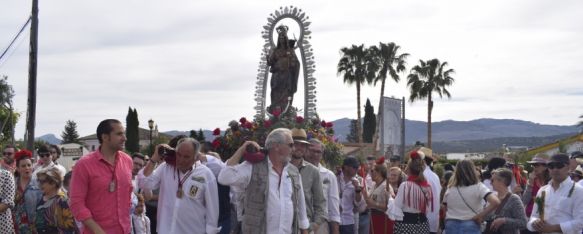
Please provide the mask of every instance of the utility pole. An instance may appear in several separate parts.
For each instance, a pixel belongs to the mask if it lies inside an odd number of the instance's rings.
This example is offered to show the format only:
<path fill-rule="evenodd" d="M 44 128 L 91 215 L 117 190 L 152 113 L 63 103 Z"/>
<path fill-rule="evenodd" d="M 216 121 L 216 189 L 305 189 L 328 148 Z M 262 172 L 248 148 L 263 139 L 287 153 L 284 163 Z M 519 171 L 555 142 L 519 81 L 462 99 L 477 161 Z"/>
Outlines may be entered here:
<path fill-rule="evenodd" d="M 38 0 L 32 0 L 31 27 L 30 39 L 29 64 L 29 71 L 28 94 L 28 101 L 25 138 L 26 144 L 26 148 L 32 151 L 34 150 L 35 128 L 36 99 L 37 77 L 37 71 L 38 27 Z"/>

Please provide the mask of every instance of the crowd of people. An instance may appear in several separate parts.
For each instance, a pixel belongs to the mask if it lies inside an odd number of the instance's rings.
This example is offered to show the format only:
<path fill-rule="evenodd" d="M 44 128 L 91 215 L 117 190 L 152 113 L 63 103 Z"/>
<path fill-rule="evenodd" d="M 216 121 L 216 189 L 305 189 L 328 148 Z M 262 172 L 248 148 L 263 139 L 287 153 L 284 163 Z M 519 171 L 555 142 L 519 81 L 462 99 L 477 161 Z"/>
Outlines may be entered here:
<path fill-rule="evenodd" d="M 100 145 L 99 149 L 80 158 L 68 173 L 58 162 L 61 152 L 56 145 L 42 145 L 36 150 L 37 160 L 30 151 L 18 149 L 10 145 L 4 147 L 0 173 L 0 233 L 131 233 L 135 234 L 166 233 L 258 233 L 330 233 L 334 234 L 429 233 L 564 233 L 581 234 L 583 227 L 583 153 L 577 151 L 570 154 L 557 153 L 551 156 L 539 154 L 527 162 L 532 171 L 526 175 L 511 160 L 497 157 L 491 159 L 483 170 L 470 160 L 459 160 L 456 165 L 445 165 L 439 175 L 433 170 L 436 159 L 429 148 L 416 147 L 405 155 L 406 163 L 401 164 L 399 159 L 370 156 L 361 162 L 356 156 L 346 156 L 338 168 L 326 168 L 322 163 L 325 146 L 316 139 L 308 139 L 305 130 L 278 128 L 269 133 L 263 146 L 248 140 L 224 162 L 210 145 L 185 136 L 177 136 L 166 144 L 158 144 L 150 157 L 137 153 L 129 155 L 124 152 L 125 130 L 121 122 L 114 119 L 107 119 L 98 124 L 97 135 Z"/>

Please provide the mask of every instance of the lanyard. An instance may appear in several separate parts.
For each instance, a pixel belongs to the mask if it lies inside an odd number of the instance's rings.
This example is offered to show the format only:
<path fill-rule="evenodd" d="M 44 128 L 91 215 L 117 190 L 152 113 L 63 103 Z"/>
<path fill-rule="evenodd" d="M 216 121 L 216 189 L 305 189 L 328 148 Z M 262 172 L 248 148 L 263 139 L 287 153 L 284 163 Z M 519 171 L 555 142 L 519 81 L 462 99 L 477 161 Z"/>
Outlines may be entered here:
<path fill-rule="evenodd" d="M 109 168 L 112 173 L 112 176 L 111 181 L 109 185 L 109 192 L 114 192 L 116 187 L 116 182 L 115 178 L 117 165 L 118 159 L 118 157 L 115 157 L 113 168 L 113 170 L 110 169 L 108 164 L 108 170 Z"/>
<path fill-rule="evenodd" d="M 183 190 L 182 188 L 184 183 L 189 176 L 193 173 L 193 169 L 191 167 L 190 170 L 181 178 L 179 177 L 177 193 L 177 198 L 182 198 L 183 194 Z"/>

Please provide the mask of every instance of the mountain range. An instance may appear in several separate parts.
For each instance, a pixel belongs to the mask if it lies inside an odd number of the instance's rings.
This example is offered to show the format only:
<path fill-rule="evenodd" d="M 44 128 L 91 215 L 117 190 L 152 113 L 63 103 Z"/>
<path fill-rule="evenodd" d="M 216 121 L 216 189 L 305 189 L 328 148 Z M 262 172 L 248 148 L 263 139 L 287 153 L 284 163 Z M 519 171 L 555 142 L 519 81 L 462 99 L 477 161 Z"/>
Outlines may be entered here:
<path fill-rule="evenodd" d="M 546 125 L 527 121 L 511 119 L 494 119 L 484 118 L 470 121 L 458 121 L 450 120 L 435 122 L 432 123 L 433 146 L 434 150 L 441 152 L 484 152 L 498 149 L 504 144 L 518 146 L 524 146 L 533 147 L 553 142 L 571 135 L 578 133 L 579 129 L 575 126 Z M 412 145 L 417 141 L 426 142 L 427 126 L 426 122 L 413 120 L 405 120 L 406 135 L 405 140 L 407 145 Z M 350 123 L 351 119 L 344 118 L 333 121 L 334 125 L 335 135 L 340 142 L 344 142 L 350 131 Z M 53 134 L 47 134 L 37 138 L 52 144 L 59 144 L 60 140 Z M 180 134 L 189 135 L 189 131 L 180 131 L 174 130 L 163 132 L 167 134 L 175 136 Z M 206 139 L 214 139 L 211 130 L 203 130 Z"/>

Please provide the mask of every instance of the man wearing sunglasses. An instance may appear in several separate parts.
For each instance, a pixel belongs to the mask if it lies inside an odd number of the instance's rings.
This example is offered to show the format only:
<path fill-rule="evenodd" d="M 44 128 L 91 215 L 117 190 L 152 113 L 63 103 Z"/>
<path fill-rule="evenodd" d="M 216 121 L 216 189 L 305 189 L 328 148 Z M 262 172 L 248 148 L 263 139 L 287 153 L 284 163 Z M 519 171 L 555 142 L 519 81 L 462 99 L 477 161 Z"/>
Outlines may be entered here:
<path fill-rule="evenodd" d="M 16 163 L 14 159 L 15 153 L 17 150 L 14 146 L 10 145 L 6 145 L 4 148 L 2 158 L 1 164 L 1 168 L 11 172 L 13 174 L 15 171 L 16 167 Z"/>
<path fill-rule="evenodd" d="M 532 213 L 526 228 L 532 231 L 547 233 L 565 233 L 580 234 L 583 229 L 583 187 L 575 183 L 569 176 L 569 156 L 565 154 L 554 154 L 547 163 L 547 167 L 550 173 L 551 181 L 540 189 L 536 197 Z M 541 219 L 541 211 L 538 207 L 543 204 L 543 219 Z"/>

